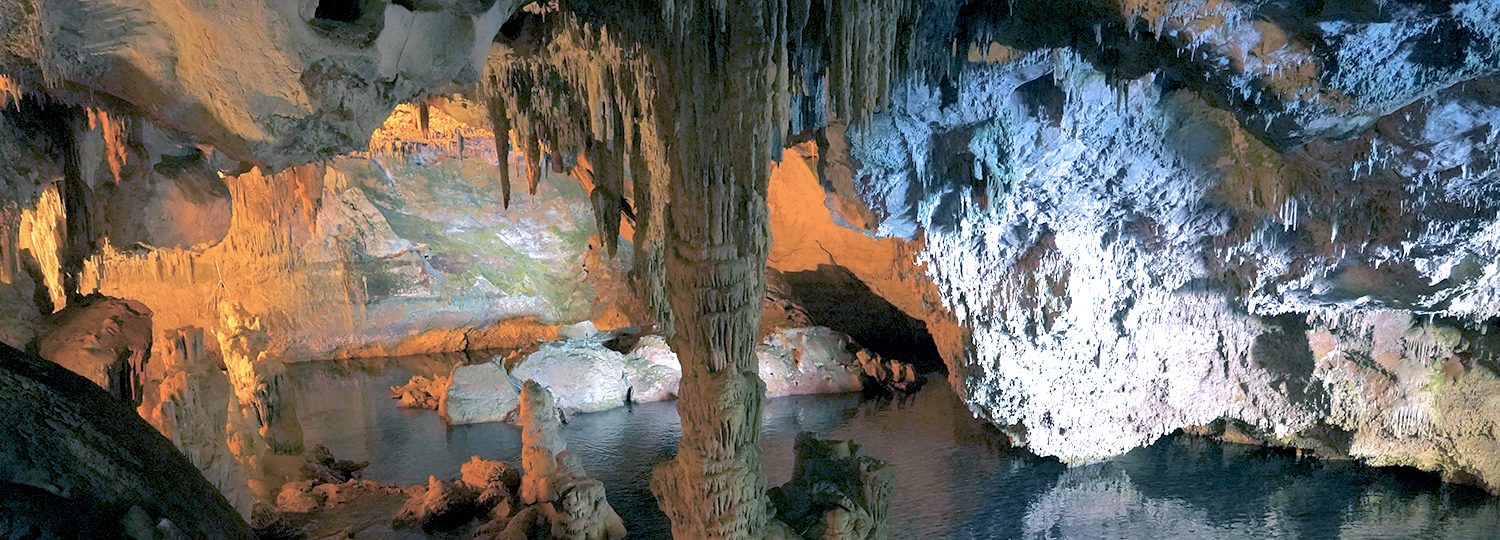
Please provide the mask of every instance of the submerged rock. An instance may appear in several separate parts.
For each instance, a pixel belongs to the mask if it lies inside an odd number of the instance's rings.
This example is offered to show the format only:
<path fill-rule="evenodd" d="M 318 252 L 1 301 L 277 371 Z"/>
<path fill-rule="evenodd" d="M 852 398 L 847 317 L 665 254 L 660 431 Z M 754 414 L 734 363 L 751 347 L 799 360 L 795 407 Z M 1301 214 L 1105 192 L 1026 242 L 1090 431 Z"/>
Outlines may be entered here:
<path fill-rule="evenodd" d="M 795 445 L 796 458 L 792 480 L 782 486 L 769 490 L 769 496 L 778 510 L 777 517 L 795 531 L 805 531 L 802 537 L 830 540 L 874 540 L 888 538 L 887 517 L 894 485 L 894 470 L 885 462 L 866 455 L 860 446 L 850 441 L 816 439 L 806 432 L 799 434 Z"/>
<path fill-rule="evenodd" d="M 304 475 L 314 481 L 326 484 L 336 484 L 345 482 L 359 477 L 359 472 L 368 466 L 370 462 L 355 462 L 347 460 L 337 460 L 324 445 L 318 444 L 310 448 L 305 455 L 307 462 L 302 469 Z"/>
<path fill-rule="evenodd" d="M 450 378 L 451 382 L 440 400 L 438 412 L 448 423 L 453 425 L 502 421 L 517 407 L 519 396 L 516 385 L 500 361 L 490 362 L 469 366 L 459 365 L 455 367 Z"/>
<path fill-rule="evenodd" d="M 451 376 L 435 376 L 431 379 L 417 374 L 406 385 L 390 388 L 392 399 L 398 400 L 397 406 L 401 408 L 420 409 L 438 409 L 443 398 L 452 380 Z"/>

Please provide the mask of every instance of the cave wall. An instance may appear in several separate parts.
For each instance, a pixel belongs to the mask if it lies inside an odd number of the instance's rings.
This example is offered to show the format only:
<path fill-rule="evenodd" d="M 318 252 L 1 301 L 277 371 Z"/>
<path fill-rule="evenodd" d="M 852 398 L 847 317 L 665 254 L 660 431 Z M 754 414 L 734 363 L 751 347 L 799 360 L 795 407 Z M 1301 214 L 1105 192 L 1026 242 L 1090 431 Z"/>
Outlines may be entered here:
<path fill-rule="evenodd" d="M 1026 3 L 986 18 L 992 42 L 971 47 L 965 64 L 943 85 L 915 77 L 895 93 L 892 110 L 849 134 L 851 154 L 861 165 L 858 192 L 876 218 L 875 235 L 925 239 L 922 261 L 946 305 L 971 333 L 961 355 L 949 357 L 951 381 L 973 408 L 1037 452 L 1080 463 L 1115 455 L 1183 427 L 1229 418 L 1247 422 L 1268 442 L 1306 446 L 1384 464 L 1415 465 L 1493 489 L 1498 480 L 1492 402 L 1495 359 L 1485 346 L 1496 312 L 1496 186 L 1500 186 L 1500 111 L 1493 74 L 1500 68 L 1492 4 L 1462 3 L 1445 8 L 1400 4 L 1353 14 L 1336 10 L 1286 14 L 1280 4 L 1219 2 L 1088 9 L 1074 19 L 1045 19 L 1037 4 Z M 1461 42 L 1435 52 L 1433 35 L 1456 35 Z M 1343 443 L 1312 443 L 1331 426 Z"/>
<path fill-rule="evenodd" d="M 212 244 L 181 248 L 110 245 L 88 263 L 82 281 L 85 290 L 142 301 L 154 310 L 158 328 L 216 327 L 219 302 L 235 302 L 263 318 L 272 340 L 267 350 L 291 360 L 348 356 L 391 355 L 515 346 L 555 333 L 553 326 L 593 318 L 606 327 L 630 323 L 634 308 L 623 283 L 627 260 L 601 256 L 587 195 L 573 178 L 558 177 L 540 187 L 537 196 L 519 195 L 508 209 L 502 206 L 496 176 L 497 159 L 489 132 L 464 125 L 435 109 L 429 112 L 428 132 L 419 129 L 417 106 L 400 108 L 374 136 L 371 150 L 266 175 L 257 169 L 223 179 L 231 206 L 226 236 Z"/>
<path fill-rule="evenodd" d="M 345 0 L 273 0 L 252 2 L 111 0 L 105 1 L 50 0 L 34 3 L 15 1 L 5 3 L 3 63 L 11 90 L 48 92 L 68 100 L 128 109 L 158 125 L 194 135 L 198 143 L 211 145 L 231 158 L 277 169 L 331 157 L 363 146 L 396 104 L 415 100 L 444 85 L 477 83 L 495 33 L 521 5 L 515 0 L 411 3 Z"/>

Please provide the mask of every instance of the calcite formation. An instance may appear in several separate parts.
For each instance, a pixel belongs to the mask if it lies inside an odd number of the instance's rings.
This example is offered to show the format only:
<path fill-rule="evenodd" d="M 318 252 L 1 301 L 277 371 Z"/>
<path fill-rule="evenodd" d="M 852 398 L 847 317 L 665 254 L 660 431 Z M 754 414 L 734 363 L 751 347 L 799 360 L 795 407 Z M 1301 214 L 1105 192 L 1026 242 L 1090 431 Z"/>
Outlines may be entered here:
<path fill-rule="evenodd" d="M 236 430 L 250 427 L 243 420 L 243 408 L 233 397 L 233 390 L 227 377 L 208 357 L 202 328 L 188 327 L 162 332 L 162 348 L 164 355 L 158 360 L 164 365 L 156 399 L 142 405 L 142 415 L 175 445 L 231 503 L 242 517 L 249 518 L 253 507 L 253 496 L 248 484 L 252 455 L 249 448 L 230 448 L 231 435 L 245 437 Z"/>
<path fill-rule="evenodd" d="M 503 420 L 518 407 L 520 398 L 517 384 L 504 367 L 502 362 L 497 359 L 490 362 L 471 366 L 456 365 L 450 377 L 451 382 L 444 388 L 437 406 L 438 413 L 449 424 L 456 425 L 483 422 L 495 422 Z"/>
<path fill-rule="evenodd" d="M 288 385 L 285 364 L 266 350 L 269 338 L 259 317 L 248 314 L 240 305 L 226 302 L 220 304 L 220 324 L 214 331 L 233 391 L 234 398 L 248 414 L 248 420 L 258 428 L 258 433 L 275 453 L 294 454 L 302 452 L 302 433 L 292 401 L 283 395 Z"/>
<path fill-rule="evenodd" d="M 850 154 L 861 163 L 859 194 L 879 220 L 875 234 L 924 239 L 924 261 L 946 305 L 971 332 L 963 354 L 949 354 L 950 379 L 974 409 L 1037 452 L 1083 463 L 1124 452 L 1179 428 L 1225 418 L 1248 423 L 1269 443 L 1328 448 L 1315 440 L 1337 432 L 1348 454 L 1375 463 L 1417 465 L 1494 489 L 1493 448 L 1481 441 L 1488 429 L 1483 406 L 1449 409 L 1450 399 L 1474 399 L 1495 375 L 1493 358 L 1481 347 L 1496 315 L 1492 192 L 1497 180 L 1495 10 L 1490 3 L 1393 3 L 1367 14 L 1245 2 L 1131 3 L 1098 7 L 1080 20 L 1060 20 L 1038 1 L 973 14 L 962 26 L 974 45 L 943 85 L 917 79 L 895 92 L 891 111 L 850 132 Z"/>
<path fill-rule="evenodd" d="M 0 300 L 0 339 L 30 343 L 42 318 L 93 291 L 146 303 L 161 328 L 217 328 L 236 394 L 259 428 L 277 424 L 276 358 L 440 351 L 524 343 L 584 318 L 656 326 L 680 356 L 682 440 L 677 458 L 655 471 L 653 486 L 679 538 L 750 538 L 786 528 L 771 521 L 759 459 L 760 366 L 761 326 L 766 264 L 788 273 L 840 268 L 930 330 L 954 385 L 972 409 L 1033 450 L 1077 464 L 1119 454 L 1183 427 L 1239 425 L 1248 438 L 1385 464 L 1415 465 L 1494 490 L 1500 485 L 1492 408 L 1497 367 L 1488 336 L 1500 314 L 1496 183 L 1500 162 L 1500 8 L 1488 0 L 1442 2 L 1120 1 L 689 0 L 658 2 L 338 2 L 246 1 L 227 11 L 213 3 L 46 0 L 0 4 L 0 143 Z M 872 357 L 860 366 L 867 376 L 903 385 L 915 374 Z M 554 522 L 536 506 L 515 515 L 520 529 Z M 537 486 L 532 500 L 556 501 L 556 487 Z M 221 301 L 244 306 L 244 315 L 220 316 Z"/>
<path fill-rule="evenodd" d="M 866 454 L 859 445 L 849 441 L 819 440 L 804 432 L 798 435 L 795 445 L 796 458 L 792 479 L 786 484 L 772 489 L 770 495 L 780 518 L 794 531 L 802 531 L 802 537 L 832 540 L 877 540 L 891 537 L 886 524 L 894 482 L 894 472 L 889 464 Z"/>
<path fill-rule="evenodd" d="M 518 410 L 522 432 L 522 468 L 524 472 L 522 479 L 520 493 L 522 501 L 526 504 L 554 501 L 557 496 L 558 453 L 566 450 L 565 442 L 559 437 L 560 416 L 551 393 L 535 381 L 528 380 L 522 383 L 520 406 Z"/>

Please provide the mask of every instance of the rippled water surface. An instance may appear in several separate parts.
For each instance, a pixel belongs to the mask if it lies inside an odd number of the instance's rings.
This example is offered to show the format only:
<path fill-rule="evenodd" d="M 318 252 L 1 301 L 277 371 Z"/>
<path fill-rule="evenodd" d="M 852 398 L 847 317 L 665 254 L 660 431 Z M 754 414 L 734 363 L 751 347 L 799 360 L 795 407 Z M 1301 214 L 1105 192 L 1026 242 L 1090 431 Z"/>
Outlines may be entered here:
<path fill-rule="evenodd" d="M 1425 474 L 1340 464 L 1318 465 L 1245 447 L 1222 446 L 1187 437 L 1170 438 L 1107 462 L 1073 468 L 1004 447 L 992 429 L 974 419 L 940 378 L 918 394 L 902 400 L 864 400 L 856 395 L 806 396 L 768 400 L 765 409 L 765 467 L 771 486 L 786 482 L 791 475 L 793 439 L 800 430 L 859 442 L 873 455 L 895 465 L 897 483 L 890 515 L 894 539 L 1500 539 L 1500 500 L 1473 489 L 1442 485 Z M 453 477 L 471 456 L 519 462 L 519 429 L 500 423 L 446 428 L 433 411 L 400 411 L 388 397 L 388 387 L 439 370 L 431 359 L 407 358 L 374 361 L 305 363 L 293 366 L 294 397 L 307 444 L 324 443 L 341 459 L 370 460 L 365 478 L 404 485 L 425 483 L 428 476 Z M 570 449 L 580 456 L 590 475 L 605 483 L 610 501 L 636 539 L 668 538 L 668 524 L 648 490 L 651 467 L 673 456 L 680 432 L 675 404 L 669 401 L 571 417 L 563 432 Z"/>

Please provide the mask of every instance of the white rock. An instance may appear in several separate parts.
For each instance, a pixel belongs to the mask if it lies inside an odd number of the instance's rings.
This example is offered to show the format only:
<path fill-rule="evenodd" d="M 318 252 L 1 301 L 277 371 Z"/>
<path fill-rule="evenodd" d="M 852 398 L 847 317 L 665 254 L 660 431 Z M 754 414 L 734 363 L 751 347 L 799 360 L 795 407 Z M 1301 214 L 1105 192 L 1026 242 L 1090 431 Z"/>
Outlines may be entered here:
<path fill-rule="evenodd" d="M 630 385 L 623 355 L 592 341 L 567 340 L 545 343 L 514 369 L 514 376 L 520 380 L 532 379 L 545 387 L 555 396 L 557 406 L 569 411 L 590 412 L 605 410 L 623 405 Z"/>
<path fill-rule="evenodd" d="M 766 385 L 767 398 L 801 394 L 834 393 L 858 391 L 862 388 L 859 363 L 850 350 L 853 343 L 849 335 L 824 327 L 804 327 L 784 330 L 768 336 L 763 345 L 756 347 L 760 365 L 760 375 Z"/>
<path fill-rule="evenodd" d="M 567 340 L 585 340 L 590 339 L 598 335 L 599 331 L 592 321 L 586 320 L 578 323 L 561 327 L 558 332 L 560 339 Z"/>
<path fill-rule="evenodd" d="M 519 394 L 501 362 L 497 360 L 483 364 L 468 366 L 456 366 L 452 375 L 452 381 L 439 403 L 439 412 L 449 424 L 464 424 L 501 421 L 518 406 Z"/>

